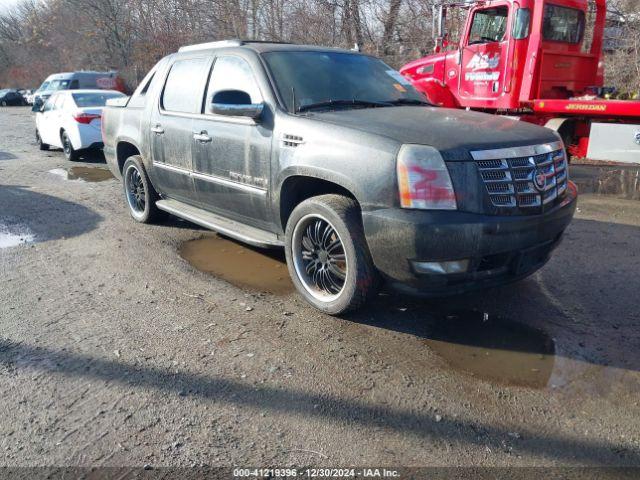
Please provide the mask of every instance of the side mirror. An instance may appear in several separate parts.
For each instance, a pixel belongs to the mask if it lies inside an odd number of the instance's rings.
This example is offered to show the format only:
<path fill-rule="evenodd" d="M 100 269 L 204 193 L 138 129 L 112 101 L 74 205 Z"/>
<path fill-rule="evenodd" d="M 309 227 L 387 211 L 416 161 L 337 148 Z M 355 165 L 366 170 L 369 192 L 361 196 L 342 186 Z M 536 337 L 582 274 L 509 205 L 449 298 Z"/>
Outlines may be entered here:
<path fill-rule="evenodd" d="M 31 110 L 33 111 L 31 112 L 42 112 L 44 108 L 44 103 L 41 98 L 40 99 L 39 97 L 35 99 Z"/>
<path fill-rule="evenodd" d="M 240 90 L 225 90 L 216 93 L 213 97 L 211 107 L 213 113 L 219 115 L 248 117 L 255 120 L 260 117 L 264 108 L 264 103 L 253 104 L 249 94 Z"/>

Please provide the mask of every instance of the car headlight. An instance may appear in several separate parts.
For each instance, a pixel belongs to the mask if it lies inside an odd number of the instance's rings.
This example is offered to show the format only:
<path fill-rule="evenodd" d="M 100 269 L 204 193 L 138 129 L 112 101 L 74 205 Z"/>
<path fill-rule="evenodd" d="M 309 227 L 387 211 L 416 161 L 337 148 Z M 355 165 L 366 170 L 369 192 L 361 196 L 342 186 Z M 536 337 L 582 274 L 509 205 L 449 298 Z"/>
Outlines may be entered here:
<path fill-rule="evenodd" d="M 399 152 L 397 160 L 397 173 L 401 208 L 448 210 L 457 210 L 455 194 L 447 167 L 439 152 L 434 147 L 418 145 L 403 145 Z"/>

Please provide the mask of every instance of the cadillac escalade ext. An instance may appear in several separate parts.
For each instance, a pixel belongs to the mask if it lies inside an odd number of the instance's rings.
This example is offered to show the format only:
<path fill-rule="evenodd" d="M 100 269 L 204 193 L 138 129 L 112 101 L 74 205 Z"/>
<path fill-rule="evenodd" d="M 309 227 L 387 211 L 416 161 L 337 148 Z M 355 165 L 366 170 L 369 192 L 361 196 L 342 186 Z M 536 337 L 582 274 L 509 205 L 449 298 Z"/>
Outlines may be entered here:
<path fill-rule="evenodd" d="M 435 296 L 502 284 L 526 277 L 544 265 L 573 217 L 578 192 L 569 178 L 564 146 L 555 131 L 497 116 L 433 107 L 404 77 L 375 57 L 339 49 L 233 40 L 184 47 L 158 62 L 127 101 L 115 100 L 104 110 L 103 131 L 106 158 L 113 173 L 123 179 L 124 194 L 132 217 L 139 222 L 153 222 L 166 212 L 259 247 L 284 247 L 290 275 L 298 291 L 310 304 L 332 315 L 359 308 L 377 292 L 382 280 L 406 292 Z"/>

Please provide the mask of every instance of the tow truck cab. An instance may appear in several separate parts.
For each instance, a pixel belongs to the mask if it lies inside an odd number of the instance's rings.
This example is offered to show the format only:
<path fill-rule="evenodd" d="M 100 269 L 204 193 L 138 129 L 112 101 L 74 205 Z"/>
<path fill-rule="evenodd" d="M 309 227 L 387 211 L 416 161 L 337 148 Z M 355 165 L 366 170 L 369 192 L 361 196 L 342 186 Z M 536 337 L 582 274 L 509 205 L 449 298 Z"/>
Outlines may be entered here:
<path fill-rule="evenodd" d="M 604 0 L 598 0 L 592 37 L 588 51 L 584 51 L 587 23 L 588 2 L 584 0 L 556 0 L 550 1 L 528 0 L 497 0 L 436 6 L 436 54 L 419 59 L 404 66 L 400 71 L 434 103 L 447 107 L 498 110 L 514 110 L 529 106 L 536 98 L 565 99 L 585 94 L 592 87 L 601 87 L 603 83 L 603 69 L 601 60 L 602 42 L 605 18 Z M 457 50 L 443 51 L 447 44 L 447 35 L 444 29 L 447 9 L 453 7 L 470 8 Z"/>

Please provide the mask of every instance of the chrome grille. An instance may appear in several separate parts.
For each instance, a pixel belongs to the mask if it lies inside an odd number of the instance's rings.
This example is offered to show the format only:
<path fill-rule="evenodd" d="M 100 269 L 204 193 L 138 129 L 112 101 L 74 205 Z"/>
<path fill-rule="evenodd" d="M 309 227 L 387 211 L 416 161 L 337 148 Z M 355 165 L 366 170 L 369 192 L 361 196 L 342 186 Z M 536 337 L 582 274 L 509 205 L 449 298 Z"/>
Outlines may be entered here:
<path fill-rule="evenodd" d="M 547 144 L 492 150 L 475 151 L 471 153 L 479 169 L 484 185 L 493 205 L 497 207 L 527 208 L 538 207 L 552 202 L 566 191 L 568 178 L 567 165 L 563 146 L 561 142 L 555 142 Z"/>

